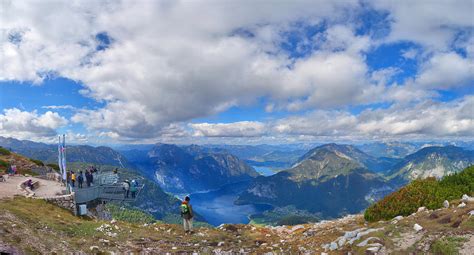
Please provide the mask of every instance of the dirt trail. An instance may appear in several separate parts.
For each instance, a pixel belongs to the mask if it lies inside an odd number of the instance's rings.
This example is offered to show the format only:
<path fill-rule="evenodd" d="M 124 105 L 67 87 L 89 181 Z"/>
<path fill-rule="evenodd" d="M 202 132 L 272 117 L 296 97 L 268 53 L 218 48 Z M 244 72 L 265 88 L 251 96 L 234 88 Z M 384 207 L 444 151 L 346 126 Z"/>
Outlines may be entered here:
<path fill-rule="evenodd" d="M 32 181 L 39 181 L 40 187 L 34 190 L 36 197 L 53 196 L 59 194 L 61 194 L 64 189 L 64 186 L 61 186 L 61 184 L 55 181 L 46 180 L 33 177 L 15 176 L 10 176 L 6 182 L 0 182 L 0 199 L 12 197 L 16 195 L 25 195 L 24 191 L 18 188 L 19 184 L 29 179 L 32 179 Z"/>

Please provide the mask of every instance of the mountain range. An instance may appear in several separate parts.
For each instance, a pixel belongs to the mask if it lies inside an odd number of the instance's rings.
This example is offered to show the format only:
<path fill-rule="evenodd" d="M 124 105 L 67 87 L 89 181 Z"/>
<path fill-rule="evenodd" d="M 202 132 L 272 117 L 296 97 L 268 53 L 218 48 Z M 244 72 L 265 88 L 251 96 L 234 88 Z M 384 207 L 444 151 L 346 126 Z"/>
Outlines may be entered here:
<path fill-rule="evenodd" d="M 392 190 L 381 176 L 369 170 L 364 164 L 369 157 L 355 147 L 348 145 L 327 144 L 313 149 L 307 153 L 291 168 L 268 177 L 258 177 L 245 192 L 241 194 L 236 203 L 242 204 L 253 203 L 265 203 L 280 207 L 294 205 L 298 209 L 306 210 L 312 213 L 319 213 L 323 218 L 334 217 L 349 213 L 355 213 L 367 207 L 374 196 L 378 198 Z"/>
<path fill-rule="evenodd" d="M 446 175 L 457 172 L 473 164 L 474 164 L 474 151 L 450 145 L 448 146 L 439 146 L 425 147 L 414 153 L 407 156 L 393 167 L 390 172 L 387 173 L 387 177 L 392 180 L 392 182 L 403 185 L 414 179 L 420 178 L 433 177 L 440 178 Z"/>
<path fill-rule="evenodd" d="M 323 218 L 333 218 L 349 213 L 357 213 L 390 192 L 404 185 L 411 180 L 431 176 L 439 177 L 456 172 L 474 163 L 474 151 L 454 146 L 425 146 L 416 144 L 420 149 L 410 154 L 413 145 L 395 143 L 385 148 L 400 148 L 406 146 L 406 150 L 397 149 L 393 151 L 398 157 L 387 157 L 387 150 L 374 155 L 367 153 L 369 145 L 324 144 L 306 151 L 300 146 L 281 146 L 263 145 L 259 146 L 229 145 L 218 146 L 214 145 L 184 145 L 162 144 L 134 146 L 125 146 L 118 151 L 106 146 L 95 147 L 84 145 L 72 145 L 67 147 L 67 161 L 85 164 L 96 164 L 108 170 L 119 166 L 125 177 L 141 179 L 146 185 L 146 190 L 134 205 L 152 213 L 159 219 L 175 213 L 178 200 L 173 196 L 215 190 L 236 183 L 240 183 L 238 194 L 231 194 L 237 205 L 250 205 L 267 204 L 277 208 L 293 207 L 297 210 L 311 213 Z M 0 145 L 31 158 L 54 164 L 57 160 L 57 146 L 53 145 L 0 137 Z M 266 163 L 270 157 L 270 165 L 277 162 L 289 167 L 271 176 L 260 176 L 251 165 L 256 162 Z M 382 148 L 380 144 L 373 144 L 374 148 Z"/>
<path fill-rule="evenodd" d="M 169 144 L 158 144 L 147 152 L 140 153 L 136 151 L 125 153 L 132 161 L 137 163 L 145 174 L 149 176 L 153 175 L 155 179 L 164 190 L 175 194 L 190 193 L 215 189 L 227 184 L 251 180 L 259 175 L 255 170 L 244 161 L 235 156 L 224 151 L 218 152 L 214 152 L 207 148 L 195 145 L 185 146 L 180 146 Z"/>
<path fill-rule="evenodd" d="M 240 204 L 258 203 L 269 204 L 277 207 L 294 206 L 299 210 L 306 210 L 312 213 L 319 213 L 323 218 L 336 217 L 349 213 L 356 213 L 364 209 L 371 203 L 377 200 L 414 179 L 432 176 L 439 178 L 446 175 L 457 172 L 474 163 L 474 152 L 456 146 L 432 147 L 426 147 L 401 159 L 387 158 L 376 158 L 365 153 L 352 145 L 326 144 L 315 148 L 306 153 L 292 168 L 280 172 L 272 176 L 256 178 L 246 191 L 241 194 L 236 202 Z"/>

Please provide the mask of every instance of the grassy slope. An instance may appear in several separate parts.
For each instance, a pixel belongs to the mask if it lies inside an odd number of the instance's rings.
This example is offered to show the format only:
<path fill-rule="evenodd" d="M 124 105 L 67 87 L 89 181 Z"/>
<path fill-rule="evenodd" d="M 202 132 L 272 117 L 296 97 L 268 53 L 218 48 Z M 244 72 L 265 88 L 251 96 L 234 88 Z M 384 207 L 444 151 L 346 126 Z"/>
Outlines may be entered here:
<path fill-rule="evenodd" d="M 90 246 L 98 246 L 98 251 L 131 252 L 137 253 L 143 251 L 153 253 L 176 252 L 200 252 L 208 255 L 217 249 L 224 251 L 238 251 L 242 249 L 253 254 L 261 254 L 272 251 L 288 254 L 297 254 L 303 249 L 314 254 L 322 252 L 321 245 L 333 241 L 347 231 L 363 227 L 374 228 L 385 228 L 367 236 L 378 237 L 391 254 L 406 254 L 412 251 L 423 255 L 423 247 L 436 243 L 438 239 L 451 237 L 456 239 L 458 247 L 466 240 L 466 236 L 474 235 L 474 217 L 468 218 L 466 213 L 474 209 L 473 203 L 462 209 L 453 208 L 421 213 L 406 218 L 395 225 L 388 222 L 365 223 L 360 215 L 351 219 L 324 223 L 318 226 L 309 224 L 291 234 L 264 227 L 255 227 L 248 225 L 227 225 L 223 228 L 198 228 L 195 235 L 185 236 L 181 226 L 159 222 L 147 225 L 118 221 L 110 232 L 118 234 L 114 237 L 108 236 L 106 232 L 96 231 L 102 225 L 111 223 L 87 218 L 75 217 L 70 212 L 40 200 L 17 198 L 12 200 L 4 200 L 0 202 L 0 244 L 13 246 L 22 252 L 31 254 L 38 253 L 65 253 L 75 251 L 90 253 Z M 344 254 L 351 250 L 353 254 L 364 254 L 364 249 L 356 246 L 365 237 L 350 246 L 331 254 Z M 423 226 L 425 231 L 414 235 L 412 228 L 415 222 Z M 397 251 L 405 241 L 416 235 L 417 241 Z"/>

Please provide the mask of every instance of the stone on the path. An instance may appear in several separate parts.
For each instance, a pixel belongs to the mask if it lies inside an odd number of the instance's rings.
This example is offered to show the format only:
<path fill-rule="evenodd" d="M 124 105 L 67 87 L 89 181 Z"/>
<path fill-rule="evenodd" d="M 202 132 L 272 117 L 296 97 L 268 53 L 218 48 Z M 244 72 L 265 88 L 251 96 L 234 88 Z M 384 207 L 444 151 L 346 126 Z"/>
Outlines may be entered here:
<path fill-rule="evenodd" d="M 469 217 L 474 216 L 474 210 L 472 210 L 468 213 Z"/>
<path fill-rule="evenodd" d="M 380 249 L 380 247 L 370 247 L 365 250 L 370 254 L 376 254 Z"/>
<path fill-rule="evenodd" d="M 443 207 L 445 208 L 449 208 L 449 204 L 450 205 L 448 200 L 445 200 L 443 203 Z"/>
<path fill-rule="evenodd" d="M 97 246 L 90 246 L 90 251 L 98 251 L 99 249 L 99 247 Z"/>
<path fill-rule="evenodd" d="M 466 204 L 463 202 L 459 204 L 458 207 L 458 208 L 462 208 L 466 207 Z"/>
<path fill-rule="evenodd" d="M 336 242 L 331 242 L 331 244 L 329 246 L 329 250 L 332 251 L 338 249 L 338 246 Z"/>
<path fill-rule="evenodd" d="M 225 242 L 222 241 L 218 243 L 218 246 L 223 246 Z"/>
<path fill-rule="evenodd" d="M 417 213 L 418 213 L 422 212 L 426 210 L 426 207 L 422 206 L 424 207 L 419 207 L 417 211 Z"/>
<path fill-rule="evenodd" d="M 360 243 L 356 245 L 359 247 L 362 247 L 367 246 L 369 241 L 374 240 L 380 241 L 381 240 L 377 237 L 370 237 Z"/>
<path fill-rule="evenodd" d="M 112 219 L 110 223 L 113 224 L 115 224 L 117 221 L 114 219 Z"/>
<path fill-rule="evenodd" d="M 423 228 L 423 227 L 416 223 L 415 222 L 413 229 L 417 232 L 421 231 Z"/>

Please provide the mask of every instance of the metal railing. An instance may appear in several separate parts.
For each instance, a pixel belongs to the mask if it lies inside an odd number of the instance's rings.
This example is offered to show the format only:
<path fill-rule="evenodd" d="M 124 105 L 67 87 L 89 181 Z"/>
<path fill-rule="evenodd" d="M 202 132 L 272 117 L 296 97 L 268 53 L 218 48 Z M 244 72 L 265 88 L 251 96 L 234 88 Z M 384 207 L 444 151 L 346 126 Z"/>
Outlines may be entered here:
<path fill-rule="evenodd" d="M 102 185 L 88 187 L 80 188 L 75 187 L 73 190 L 75 193 L 75 197 L 76 203 L 84 203 L 98 199 L 105 201 L 112 201 L 133 202 L 139 195 L 144 188 L 144 184 L 138 186 L 135 194 L 135 198 L 132 198 L 132 192 L 129 191 L 128 197 L 126 197 L 126 192 L 124 189 L 122 184 L 106 184 Z"/>

